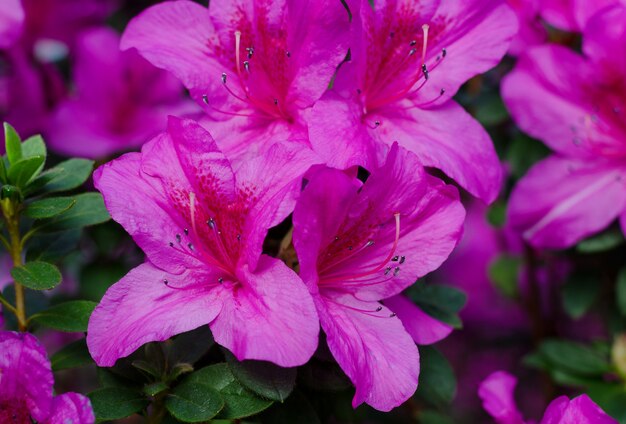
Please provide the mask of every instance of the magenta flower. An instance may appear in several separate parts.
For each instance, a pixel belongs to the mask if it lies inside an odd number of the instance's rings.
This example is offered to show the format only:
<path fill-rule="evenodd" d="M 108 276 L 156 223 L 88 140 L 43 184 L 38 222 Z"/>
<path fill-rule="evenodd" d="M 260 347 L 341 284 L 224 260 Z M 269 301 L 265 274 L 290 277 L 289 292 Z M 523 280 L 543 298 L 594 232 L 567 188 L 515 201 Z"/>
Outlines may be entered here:
<path fill-rule="evenodd" d="M 517 56 L 521 54 L 527 49 L 533 46 L 544 44 L 548 38 L 548 33 L 540 18 L 540 8 L 543 2 L 540 0 L 507 0 L 508 3 L 515 12 L 518 18 L 519 28 L 518 33 L 511 43 L 508 53 L 513 56 Z"/>
<path fill-rule="evenodd" d="M 626 0 L 541 0 L 541 15 L 550 25 L 566 31 L 577 32 L 582 32 L 591 17 L 604 8 L 614 5 L 621 4 L 626 5 Z"/>
<path fill-rule="evenodd" d="M 266 150 L 275 141 L 290 140 L 309 143 L 303 111 L 321 97 L 331 80 L 337 66 L 346 56 L 349 24 L 347 12 L 339 0 L 298 1 L 294 0 L 212 0 L 209 9 L 190 1 L 167 2 L 150 8 L 132 21 L 128 26 L 122 40 L 122 49 L 136 47 L 141 54 L 154 64 L 174 73 L 190 91 L 192 96 L 204 106 L 209 118 L 207 126 L 221 147 L 229 157 Z"/>
<path fill-rule="evenodd" d="M 407 332 L 418 345 L 429 345 L 435 343 L 444 339 L 453 331 L 453 327 L 430 316 L 417 306 L 404 295 L 396 295 L 384 300 L 384 305 L 388 308 L 399 318 Z"/>
<path fill-rule="evenodd" d="M 508 213 L 509 224 L 534 246 L 548 248 L 565 248 L 602 229 L 621 216 L 622 227 L 626 233 L 626 129 L 625 123 L 626 103 L 626 54 L 626 7 L 616 6 L 604 11 L 591 19 L 584 34 L 583 43 L 584 57 L 561 46 L 549 45 L 529 50 L 503 82 L 502 89 L 503 98 L 515 120 L 522 130 L 546 143 L 556 154 L 536 164 L 518 184 L 511 196 Z"/>
<path fill-rule="evenodd" d="M 383 160 L 389 145 L 395 141 L 417 155 L 423 165 L 439 168 L 473 194 L 489 202 L 497 196 L 501 183 L 500 165 L 488 134 L 476 121 L 457 104 L 449 100 L 466 80 L 495 66 L 505 53 L 517 29 L 516 18 L 505 2 L 477 0 L 467 1 L 376 1 L 374 11 L 367 0 L 361 0 L 352 7 L 356 28 L 351 45 L 351 61 L 341 65 L 333 89 L 315 104 L 310 122 L 310 137 L 313 148 L 332 166 L 344 168 L 354 165 L 374 168 Z"/>
<path fill-rule="evenodd" d="M 35 421 L 40 424 L 59 424 L 63 423 L 84 424 L 91 424 L 96 421 L 89 400 L 84 396 L 77 393 L 67 393 L 57 396 L 53 396 L 53 388 L 54 382 L 50 364 L 44 349 L 34 336 L 28 333 L 22 333 L 4 331 L 0 333 L 0 423 L 29 423 Z"/>
<path fill-rule="evenodd" d="M 11 46 L 17 39 L 20 35 L 23 27 L 24 19 L 24 11 L 20 0 L 4 0 L 0 6 L 0 49 L 5 49 Z"/>
<path fill-rule="evenodd" d="M 146 254 L 147 262 L 134 269 L 109 289 L 90 318 L 87 341 L 91 354 L 100 366 L 109 366 L 147 342 L 166 339 L 176 334 L 209 324 L 216 342 L 229 349 L 240 359 L 268 360 L 282 366 L 294 366 L 304 364 L 315 351 L 318 340 L 318 320 L 311 298 L 299 277 L 281 261 L 262 254 L 262 244 L 268 229 L 282 221 L 291 211 L 301 187 L 301 174 L 311 164 L 304 150 L 292 151 L 278 144 L 261 157 L 245 162 L 235 174 L 210 135 L 195 122 L 171 117 L 166 132 L 143 146 L 141 153 L 130 153 L 98 169 L 94 176 L 95 185 L 102 193 L 112 217 L 126 229 Z"/>
<path fill-rule="evenodd" d="M 119 52 L 119 36 L 112 30 L 102 27 L 81 33 L 76 42 L 76 59 L 74 67 L 74 76 L 76 84 L 76 95 L 60 103 L 50 122 L 48 140 L 53 149 L 62 154 L 92 158 L 102 158 L 115 152 L 133 149 L 165 129 L 168 114 L 180 115 L 198 109 L 193 102 L 183 99 L 183 86 L 170 74 L 153 66 L 133 51 Z"/>
<path fill-rule="evenodd" d="M 422 276 L 438 267 L 452 250 L 460 237 L 464 211 L 458 200 L 457 190 L 426 174 L 416 156 L 394 144 L 384 165 L 374 170 L 365 184 L 338 170 L 323 167 L 312 175 L 294 210 L 294 246 L 298 254 L 301 275 L 313 296 L 330 351 L 356 387 L 353 407 L 365 402 L 377 409 L 387 411 L 399 405 L 414 393 L 418 383 L 419 365 L 418 351 L 411 336 L 414 332 L 391 311 L 398 307 L 397 299 L 392 300 L 391 309 L 379 301 L 395 296 Z"/>
<path fill-rule="evenodd" d="M 530 420 L 526 422 L 517 407 L 513 396 L 513 392 L 518 380 L 512 375 L 502 371 L 497 371 L 488 376 L 480 385 L 478 393 L 483 403 L 483 407 L 494 419 L 497 424 L 531 424 Z M 561 396 L 553 400 L 546 410 L 539 424 L 553 424 L 557 423 L 570 424 L 615 424 L 619 422 L 609 416 L 585 394 L 570 400 L 565 396 Z"/>

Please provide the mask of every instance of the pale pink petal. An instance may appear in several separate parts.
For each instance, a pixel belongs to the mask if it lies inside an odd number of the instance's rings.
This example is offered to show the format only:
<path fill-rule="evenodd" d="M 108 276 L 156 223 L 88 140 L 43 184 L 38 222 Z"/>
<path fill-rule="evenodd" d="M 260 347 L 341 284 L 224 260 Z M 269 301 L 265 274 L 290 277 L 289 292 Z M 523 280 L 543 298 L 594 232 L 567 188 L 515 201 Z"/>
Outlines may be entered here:
<path fill-rule="evenodd" d="M 354 408 L 364 402 L 381 411 L 388 411 L 405 402 L 415 391 L 418 384 L 419 368 L 419 354 L 416 346 L 398 318 L 392 315 L 390 310 L 375 302 L 366 302 L 360 301 L 349 295 L 335 298 L 317 298 L 316 302 L 322 327 L 327 336 L 328 345 L 334 357 L 356 387 L 356 392 L 352 402 Z"/>
<path fill-rule="evenodd" d="M 400 109 L 390 107 L 383 110 L 376 117 L 381 123 L 379 128 L 369 131 L 380 139 L 389 142 L 397 141 L 400 145 L 416 154 L 424 166 L 434 167 L 441 170 L 471 193 L 486 202 L 492 202 L 498 195 L 502 182 L 502 170 L 492 142 L 485 129 L 460 106 L 453 102 L 449 102 L 436 108 L 423 110 L 418 108 Z"/>
<path fill-rule="evenodd" d="M 498 371 L 489 375 L 479 386 L 478 394 L 482 401 L 483 407 L 494 419 L 499 424 L 524 424 L 524 421 L 514 399 L 514 390 L 518 380 L 508 372 Z"/>
<path fill-rule="evenodd" d="M 0 4 L 0 48 L 5 49 L 11 46 L 19 36 L 23 28 L 24 16 L 24 11 L 22 5 L 21 0 L 3 0 L 2 4 Z"/>
<path fill-rule="evenodd" d="M 540 424 L 587 424 L 616 424 L 619 422 L 608 415 L 594 402 L 585 394 L 583 394 L 569 401 L 566 396 L 562 396 L 552 401 L 546 410 Z"/>
<path fill-rule="evenodd" d="M 46 424 L 93 424 L 95 421 L 94 413 L 89 400 L 86 396 L 76 393 L 69 392 L 55 397 L 53 401 L 51 416 L 46 422 Z"/>
<path fill-rule="evenodd" d="M 103 195 L 106 207 L 114 220 L 120 223 L 147 255 L 149 259 L 160 267 L 174 273 L 179 273 L 190 267 L 200 267 L 200 262 L 192 256 L 173 248 L 169 248 L 169 244 L 177 242 L 177 234 L 181 235 L 189 225 L 177 212 L 165 190 L 166 186 L 154 177 L 152 183 L 147 182 L 150 177 L 141 172 L 142 155 L 138 153 L 129 153 L 98 168 L 94 173 L 94 185 Z M 172 160 L 174 155 L 164 156 L 162 151 L 154 151 L 160 146 L 169 146 L 167 134 L 163 134 L 144 146 L 144 152 L 154 153 L 148 155 L 144 154 L 143 158 L 149 158 L 152 162 L 160 161 L 162 171 L 169 170 L 175 177 L 184 175 L 178 163 Z"/>
<path fill-rule="evenodd" d="M 502 96 L 504 101 L 518 126 L 526 133 L 541 140 L 554 150 L 565 155 L 582 157 L 589 154 L 584 145 L 589 137 L 597 138 L 602 137 L 589 122 L 591 115 L 595 113 L 592 104 L 587 100 L 588 96 L 582 90 L 587 81 L 594 79 L 597 71 L 578 54 L 562 46 L 548 45 L 530 49 L 527 54 L 521 57 L 514 70 L 502 80 Z"/>
<path fill-rule="evenodd" d="M 438 320 L 427 314 L 407 298 L 402 295 L 397 295 L 384 300 L 384 304 L 394 313 L 395 313 L 402 322 L 406 330 L 417 344 L 422 345 L 427 345 L 435 343 L 447 337 L 453 331 L 453 327 Z"/>
<path fill-rule="evenodd" d="M 250 359 L 269 361 L 284 367 L 300 366 L 308 361 L 317 347 L 319 327 L 317 315 L 310 295 L 299 277 L 283 263 L 276 259 L 264 255 L 259 259 L 257 269 L 253 273 L 244 266 L 240 272 L 238 285 L 230 286 L 224 285 L 216 290 L 223 305 L 221 312 L 210 325 L 216 342 L 230 350 L 239 360 Z"/>
<path fill-rule="evenodd" d="M 3 331 L 0 334 L 0 402 L 10 402 L 19 408 L 18 402 L 24 402 L 32 418 L 40 422 L 44 422 L 50 412 L 52 405 L 52 393 L 54 381 L 50 365 L 44 348 L 32 334 Z"/>
<path fill-rule="evenodd" d="M 156 341 L 163 341 L 175 335 L 210 323 L 220 311 L 222 300 L 212 293 L 214 285 L 210 285 L 209 281 L 217 281 L 219 275 L 214 275 L 208 270 L 192 272 L 188 271 L 178 275 L 170 274 L 159 269 L 149 263 L 144 263 L 131 271 L 118 282 L 109 288 L 103 298 L 90 317 L 87 338 L 87 345 L 92 356 L 99 366 L 113 366 L 117 359 L 128 355 L 147 342 Z"/>
<path fill-rule="evenodd" d="M 600 161 L 582 161 L 554 156 L 537 163 L 520 181 L 514 189 L 509 203 L 508 214 L 509 223 L 513 228 L 522 233 L 525 239 L 535 246 L 545 248 L 566 248 L 606 227 L 622 213 L 626 207 L 626 169 Z"/>

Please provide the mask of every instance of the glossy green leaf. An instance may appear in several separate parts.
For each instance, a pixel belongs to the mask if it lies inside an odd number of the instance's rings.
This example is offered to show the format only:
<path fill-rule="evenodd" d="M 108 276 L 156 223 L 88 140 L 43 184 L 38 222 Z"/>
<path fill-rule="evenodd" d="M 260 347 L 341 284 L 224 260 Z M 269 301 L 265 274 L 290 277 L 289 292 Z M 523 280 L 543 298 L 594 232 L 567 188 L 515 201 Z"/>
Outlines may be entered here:
<path fill-rule="evenodd" d="M 48 261 L 52 262 L 57 261 L 76 249 L 82 233 L 81 229 L 77 228 L 61 232 L 53 233 L 35 234 L 35 236 L 28 241 L 27 261 Z M 99 300 L 99 298 L 93 300 Z"/>
<path fill-rule="evenodd" d="M 575 319 L 581 318 L 591 307 L 597 298 L 600 290 L 600 283 L 596 277 L 580 274 L 574 274 L 567 282 L 562 291 L 563 306 L 568 315 Z"/>
<path fill-rule="evenodd" d="M 38 227 L 41 231 L 52 232 L 61 231 L 99 224 L 111 219 L 105 207 L 102 196 L 98 193 L 81 193 L 73 198 L 77 201 L 69 210 L 51 219 L 47 220 Z"/>
<path fill-rule="evenodd" d="M 5 146 L 6 153 L 10 164 L 12 165 L 22 159 L 22 153 L 21 140 L 15 129 L 8 123 L 6 121 L 4 124 Z"/>
<path fill-rule="evenodd" d="M 28 262 L 22 266 L 13 268 L 11 271 L 11 275 L 14 279 L 16 281 L 28 288 L 36 290 L 44 290 L 53 288 L 61 282 L 62 278 L 61 273 L 55 265 L 45 262 L 35 261 L 33 262 Z"/>
<path fill-rule="evenodd" d="M 623 316 L 626 316 L 626 266 L 619 271 L 617 278 L 616 289 L 616 295 L 617 305 L 620 312 Z"/>
<path fill-rule="evenodd" d="M 24 211 L 25 215 L 31 218 L 38 219 L 54 217 L 70 209 L 76 202 L 75 198 L 67 197 L 57 197 L 55 198 L 47 198 L 39 200 L 29 204 Z"/>
<path fill-rule="evenodd" d="M 87 395 L 89 396 L 95 415 L 98 420 L 110 420 L 121 419 L 132 415 L 140 411 L 146 407 L 149 402 L 142 394 L 130 389 L 115 387 L 110 387 L 97 390 Z"/>
<path fill-rule="evenodd" d="M 24 158 L 12 164 L 8 171 L 8 178 L 9 182 L 20 188 L 26 187 L 30 180 L 37 176 L 45 160 L 45 156 L 33 156 L 28 158 Z"/>
<path fill-rule="evenodd" d="M 84 300 L 75 300 L 55 305 L 46 310 L 34 315 L 31 319 L 38 324 L 50 328 L 66 332 L 86 332 L 89 318 L 94 309 L 98 303 Z"/>
<path fill-rule="evenodd" d="M 599 376 L 610 371 L 610 367 L 607 355 L 606 357 L 597 351 L 588 346 L 565 340 L 552 339 L 543 342 L 539 348 L 539 352 L 545 359 L 551 368 L 555 368 L 571 374 L 583 376 Z"/>
<path fill-rule="evenodd" d="M 50 357 L 53 372 L 57 371 L 89 365 L 94 363 L 86 344 L 86 340 L 83 338 L 65 346 Z"/>
<path fill-rule="evenodd" d="M 175 387 L 173 391 L 166 397 L 165 404 L 166 408 L 170 414 L 179 420 L 186 422 L 201 422 L 206 421 L 216 416 L 224 406 L 224 402 L 218 392 L 206 385 L 197 383 L 188 382 Z"/>
<path fill-rule="evenodd" d="M 421 309 L 429 315 L 456 328 L 460 328 L 462 325 L 458 313 L 466 303 L 467 297 L 465 293 L 454 287 L 440 284 L 433 284 L 417 283 L 410 288 L 406 293 L 412 301 L 418 305 Z"/>
<path fill-rule="evenodd" d="M 163 382 L 159 381 L 157 382 L 148 384 L 144 386 L 143 391 L 145 394 L 152 397 L 158 394 L 163 392 L 169 388 L 167 384 Z"/>
<path fill-rule="evenodd" d="M 94 162 L 89 160 L 73 158 L 62 162 L 55 167 L 44 172 L 31 183 L 28 188 L 27 193 L 33 193 L 38 191 L 42 191 L 48 193 L 59 192 L 72 190 L 83 184 L 89 177 L 93 169 Z"/>
<path fill-rule="evenodd" d="M 194 372 L 183 381 L 204 384 L 219 392 L 225 403 L 223 410 L 219 413 L 218 417 L 225 419 L 239 419 L 254 415 L 268 408 L 274 401 L 261 398 L 254 393 L 244 388 L 234 376 L 227 363 L 220 363 L 205 367 Z"/>
<path fill-rule="evenodd" d="M 47 155 L 47 150 L 43 139 L 41 135 L 36 135 L 30 137 L 22 142 L 22 154 L 24 158 L 35 156 L 42 156 L 45 158 Z"/>
<path fill-rule="evenodd" d="M 420 369 L 419 382 L 417 394 L 420 398 L 433 405 L 439 407 L 444 407 L 451 402 L 456 393 L 456 379 L 453 371 L 448 361 L 440 352 L 433 348 L 428 346 L 420 346 Z"/>
<path fill-rule="evenodd" d="M 592 237 L 586 239 L 582 241 L 576 246 L 576 250 L 581 253 L 591 254 L 604 252 L 615 248 L 623 244 L 626 240 L 621 230 L 619 229 L 612 228 Z"/>
<path fill-rule="evenodd" d="M 506 255 L 501 255 L 497 257 L 489 264 L 488 273 L 489 278 L 492 284 L 506 296 L 510 298 L 516 298 L 519 293 L 519 276 L 522 263 L 521 259 L 517 257 Z"/>
<path fill-rule="evenodd" d="M 248 360 L 239 362 L 230 352 L 226 352 L 226 358 L 231 371 L 237 380 L 245 387 L 263 397 L 268 399 L 282 402 L 287 398 L 294 388 L 297 373 L 296 368 L 283 368 L 268 362 Z"/>

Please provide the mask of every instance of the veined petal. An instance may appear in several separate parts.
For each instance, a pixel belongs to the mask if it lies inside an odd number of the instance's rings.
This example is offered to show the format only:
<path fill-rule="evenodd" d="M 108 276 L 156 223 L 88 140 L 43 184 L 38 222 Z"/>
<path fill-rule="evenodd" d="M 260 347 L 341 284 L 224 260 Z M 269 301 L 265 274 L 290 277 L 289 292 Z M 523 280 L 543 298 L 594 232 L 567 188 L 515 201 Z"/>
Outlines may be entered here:
<path fill-rule="evenodd" d="M 510 225 L 524 236 L 534 246 L 545 248 L 566 248 L 604 228 L 626 210 L 626 169 L 600 161 L 584 161 L 553 156 L 536 164 L 522 179 L 513 190 L 508 209 L 508 220 Z"/>
<path fill-rule="evenodd" d="M 453 327 L 438 320 L 427 314 L 407 298 L 402 295 L 397 295 L 384 300 L 384 304 L 394 313 L 395 313 L 402 322 L 406 330 L 418 345 L 427 345 L 435 343 L 447 337 L 453 331 Z"/>
<path fill-rule="evenodd" d="M 593 69 L 602 75 L 601 80 L 609 82 L 623 82 L 624 75 L 626 75 L 626 0 L 618 1 L 610 0 L 614 3 L 621 3 L 605 9 L 588 21 L 583 37 L 583 51 L 596 65 Z M 604 3 L 584 0 L 585 3 Z"/>
<path fill-rule="evenodd" d="M 616 424 L 619 422 L 608 415 L 594 402 L 585 394 L 583 394 L 569 401 L 566 396 L 562 396 L 552 401 L 546 410 L 540 424 L 582 423 L 605 424 Z"/>
<path fill-rule="evenodd" d="M 108 289 L 103 298 L 90 317 L 88 329 L 87 342 L 91 355 L 99 366 L 113 366 L 117 359 L 128 355 L 147 342 L 156 341 L 163 341 L 175 335 L 210 323 L 217 315 L 222 307 L 222 300 L 216 294 L 215 288 L 220 275 L 211 273 L 209 269 L 198 272 L 188 271 L 179 275 L 170 274 L 157 268 L 149 263 L 144 263 L 131 271 L 123 278 Z"/>
<path fill-rule="evenodd" d="M 92 424 L 96 421 L 90 401 L 86 396 L 76 393 L 69 392 L 53 398 L 52 412 L 50 417 L 46 423 L 53 424 L 64 424 L 68 423 L 77 424 Z"/>
<path fill-rule="evenodd" d="M 388 309 L 376 302 L 361 302 L 348 294 L 342 297 L 332 298 L 317 297 L 316 302 L 322 327 L 326 334 L 329 348 L 338 363 L 357 388 L 352 404 L 354 408 L 364 402 L 381 411 L 388 411 L 401 404 L 414 394 L 418 384 L 419 368 L 419 354 L 416 346 L 398 318 L 392 315 Z"/>
<path fill-rule="evenodd" d="M 54 382 L 52 373 L 45 349 L 34 336 L 28 333 L 21 333 L 6 331 L 1 331 L 0 336 L 0 400 L 11 402 L 18 406 L 19 402 L 25 402 L 30 416 L 39 422 L 44 422 L 48 416 L 52 407 L 53 389 Z"/>
<path fill-rule="evenodd" d="M 0 48 L 5 49 L 11 46 L 19 36 L 23 28 L 24 16 L 24 11 L 20 0 L 4 0 L 0 6 Z"/>
<path fill-rule="evenodd" d="M 517 383 L 517 379 L 509 373 L 501 371 L 497 371 L 488 376 L 480 385 L 478 394 L 483 403 L 483 407 L 494 419 L 499 424 L 524 424 L 524 421 L 514 399 L 514 390 Z"/>
<path fill-rule="evenodd" d="M 276 259 L 263 255 L 259 260 L 256 270 L 242 269 L 240 279 L 241 285 L 219 287 L 219 297 L 223 305 L 221 312 L 210 325 L 216 342 L 230 350 L 239 360 L 250 359 L 269 361 L 284 367 L 291 367 L 305 364 L 314 353 L 318 343 L 319 323 L 311 297 L 299 277 L 283 263 Z"/>

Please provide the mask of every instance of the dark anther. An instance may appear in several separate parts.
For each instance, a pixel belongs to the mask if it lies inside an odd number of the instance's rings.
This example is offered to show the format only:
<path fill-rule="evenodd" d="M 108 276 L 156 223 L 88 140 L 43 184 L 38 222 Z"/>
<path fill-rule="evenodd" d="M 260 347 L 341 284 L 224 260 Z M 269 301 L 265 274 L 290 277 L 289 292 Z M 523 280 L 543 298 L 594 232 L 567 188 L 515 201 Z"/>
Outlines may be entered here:
<path fill-rule="evenodd" d="M 409 56 L 410 56 L 414 55 L 417 51 L 418 50 L 414 48 L 409 51 Z"/>
<path fill-rule="evenodd" d="M 381 124 L 382 123 L 378 120 L 377 119 L 374 123 L 374 124 L 376 128 L 380 126 Z"/>
<path fill-rule="evenodd" d="M 244 61 L 243 63 L 244 67 L 244 68 L 248 73 L 249 71 L 249 63 L 248 61 Z"/>
<path fill-rule="evenodd" d="M 400 267 L 395 267 L 394 270 L 394 276 L 397 276 L 398 275 L 400 271 Z"/>
<path fill-rule="evenodd" d="M 209 228 L 214 229 L 215 227 L 215 222 L 213 218 L 211 218 L 206 221 L 208 222 L 206 222 L 209 227 Z"/>
<path fill-rule="evenodd" d="M 189 232 L 188 228 L 185 228 L 184 231 L 185 235 L 188 235 L 189 233 Z"/>
<path fill-rule="evenodd" d="M 395 34 L 392 30 L 389 34 L 389 37 L 392 38 L 393 38 Z"/>
<path fill-rule="evenodd" d="M 409 44 L 410 46 L 414 46 L 418 43 L 417 42 L 416 40 L 412 40 Z"/>
<path fill-rule="evenodd" d="M 384 275 L 388 275 L 391 271 L 391 267 L 387 267 L 385 270 Z"/>
<path fill-rule="evenodd" d="M 426 66 L 426 64 L 422 64 L 422 72 L 426 80 L 428 80 L 429 76 L 429 74 L 428 70 Z"/>
<path fill-rule="evenodd" d="M 445 90 L 443 87 L 440 91 L 440 95 L 443 96 L 445 94 Z"/>
<path fill-rule="evenodd" d="M 191 244 L 193 243 L 188 243 L 188 245 L 189 249 L 193 251 L 194 249 L 193 245 Z"/>
<path fill-rule="evenodd" d="M 236 237 L 238 241 L 241 241 L 241 234 L 237 234 Z"/>
<path fill-rule="evenodd" d="M 278 99 L 274 98 L 274 103 L 277 107 L 278 103 Z"/>
<path fill-rule="evenodd" d="M 374 245 L 374 241 L 373 240 L 369 240 L 366 245 L 368 247 Z"/>
<path fill-rule="evenodd" d="M 399 256 L 394 256 L 391 260 L 395 262 L 397 262 L 399 260 Z"/>
<path fill-rule="evenodd" d="M 403 264 L 405 262 L 406 258 L 406 256 L 401 256 L 400 259 L 399 264 Z"/>
<path fill-rule="evenodd" d="M 172 247 L 174 247 L 174 243 L 173 242 L 169 242 L 169 246 Z"/>
<path fill-rule="evenodd" d="M 181 241 L 181 236 L 180 234 L 176 234 L 176 239 L 179 244 Z"/>
<path fill-rule="evenodd" d="M 208 105 L 209 104 L 208 97 L 206 94 L 202 96 L 202 99 L 204 103 Z"/>
<path fill-rule="evenodd" d="M 391 318 L 396 316 L 396 313 L 392 313 L 388 316 Z"/>
<path fill-rule="evenodd" d="M 291 57 L 291 53 L 288 51 L 286 51 L 286 55 L 289 59 Z"/>
<path fill-rule="evenodd" d="M 382 310 L 383 309 L 382 306 L 378 306 L 380 307 L 377 307 L 376 312 L 378 312 Z"/>
<path fill-rule="evenodd" d="M 350 251 L 353 250 L 353 246 L 348 246 L 348 250 Z"/>
<path fill-rule="evenodd" d="M 362 90 L 358 88 L 356 89 L 358 95 L 359 93 L 359 96 L 362 92 Z"/>
<path fill-rule="evenodd" d="M 223 84 L 226 84 L 227 79 L 227 75 L 226 73 L 222 73 L 221 78 Z"/>
<path fill-rule="evenodd" d="M 442 50 L 442 57 L 444 57 L 445 58 L 447 54 L 447 51 L 444 47 Z"/>
<path fill-rule="evenodd" d="M 218 278 L 218 283 L 221 283 L 219 284 L 223 283 L 223 278 L 221 277 Z"/>
<path fill-rule="evenodd" d="M 168 285 L 169 283 L 167 279 L 164 279 L 163 282 L 165 285 Z"/>

